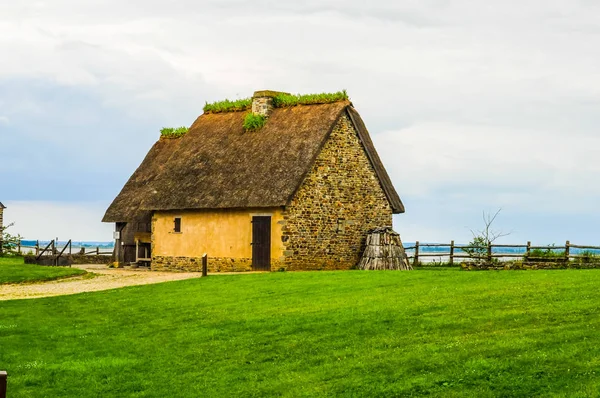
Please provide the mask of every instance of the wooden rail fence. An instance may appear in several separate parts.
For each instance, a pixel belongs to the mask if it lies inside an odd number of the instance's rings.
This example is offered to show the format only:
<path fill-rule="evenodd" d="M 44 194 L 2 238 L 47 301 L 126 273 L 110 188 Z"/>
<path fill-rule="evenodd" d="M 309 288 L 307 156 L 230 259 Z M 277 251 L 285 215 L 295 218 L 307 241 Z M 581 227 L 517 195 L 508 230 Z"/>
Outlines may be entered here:
<path fill-rule="evenodd" d="M 23 245 L 20 241 L 17 245 L 16 250 L 19 255 L 30 253 L 35 253 L 36 257 L 40 255 L 40 251 L 43 250 L 40 246 L 39 240 L 37 240 L 35 245 Z M 102 251 L 99 246 L 95 248 L 88 248 L 82 247 L 74 254 L 87 255 L 112 255 L 114 250 L 106 251 Z M 58 251 L 58 245 L 53 239 L 46 248 L 49 250 L 49 246 L 54 243 L 54 246 L 52 246 L 52 252 L 55 256 Z M 72 251 L 72 244 L 70 239 L 63 248 L 63 253 L 67 246 L 69 247 L 69 255 L 73 254 Z"/>
<path fill-rule="evenodd" d="M 456 245 L 454 241 L 448 244 L 421 244 L 418 240 L 414 246 L 405 247 L 405 251 L 409 251 L 414 250 L 414 254 L 408 256 L 416 266 L 421 258 L 436 257 L 448 257 L 450 266 L 454 264 L 455 259 L 485 260 L 490 262 L 496 258 L 521 258 L 527 261 L 536 261 L 552 259 L 568 262 L 571 259 L 581 259 L 590 258 L 589 254 L 575 254 L 571 249 L 587 250 L 591 251 L 596 250 L 600 250 L 600 246 L 589 246 L 572 244 L 567 240 L 564 246 L 532 246 L 530 241 L 526 245 L 492 244 L 481 246 Z M 495 252 L 493 248 L 505 248 L 524 249 L 523 253 L 517 253 Z M 532 250 L 543 250 L 554 254 L 550 256 L 532 256 Z M 448 248 L 448 252 L 427 252 L 422 248 Z M 600 252 L 598 259 L 600 262 Z"/>

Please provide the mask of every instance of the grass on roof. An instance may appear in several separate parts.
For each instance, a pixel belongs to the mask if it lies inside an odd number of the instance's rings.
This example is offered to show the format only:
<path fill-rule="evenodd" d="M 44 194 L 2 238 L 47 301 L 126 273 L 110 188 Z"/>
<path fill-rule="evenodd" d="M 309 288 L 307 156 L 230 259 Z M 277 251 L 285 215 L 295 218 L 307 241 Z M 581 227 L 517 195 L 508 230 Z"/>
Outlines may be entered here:
<path fill-rule="evenodd" d="M 84 274 L 87 272 L 76 268 L 60 267 L 52 267 L 29 264 L 24 264 L 23 257 L 0 257 L 0 285 L 5 284 L 30 283 L 35 282 L 53 280 Z"/>
<path fill-rule="evenodd" d="M 242 111 L 246 110 L 250 108 L 252 104 L 252 98 L 243 98 L 245 99 L 231 100 L 227 99 L 211 103 L 206 103 L 203 109 L 204 113 L 216 113 L 227 112 Z"/>
<path fill-rule="evenodd" d="M 182 126 L 181 127 L 173 128 L 166 128 L 166 127 L 161 129 L 161 137 L 166 138 L 179 138 L 185 135 L 188 131 L 188 127 Z"/>
<path fill-rule="evenodd" d="M 306 94 L 291 94 L 281 93 L 273 98 L 273 105 L 278 108 L 285 107 L 289 107 L 299 105 L 322 104 L 337 102 L 350 99 L 345 89 L 334 93 Z M 250 109 L 252 105 L 252 98 L 245 98 L 232 101 L 228 99 L 211 103 L 206 103 L 203 109 L 204 113 L 216 113 L 242 111 Z"/>
<path fill-rule="evenodd" d="M 276 107 L 287 107 L 299 105 L 322 104 L 337 102 L 350 99 L 345 89 L 334 93 L 306 94 L 289 94 L 283 93 L 279 94 L 273 98 L 273 105 Z"/>
<path fill-rule="evenodd" d="M 267 120 L 265 116 L 258 114 L 248 113 L 245 117 L 243 125 L 245 129 L 249 131 L 253 131 L 257 130 L 261 128 L 265 125 L 266 121 Z"/>
<path fill-rule="evenodd" d="M 9 371 L 9 397 L 130 397 L 276 397 L 421 397 L 574 397 L 597 396 L 600 389 L 599 365 L 600 351 L 600 270 L 474 272 L 432 269 L 409 272 L 373 271 L 273 273 L 219 276 L 42 299 L 0 301 L 0 369 Z"/>

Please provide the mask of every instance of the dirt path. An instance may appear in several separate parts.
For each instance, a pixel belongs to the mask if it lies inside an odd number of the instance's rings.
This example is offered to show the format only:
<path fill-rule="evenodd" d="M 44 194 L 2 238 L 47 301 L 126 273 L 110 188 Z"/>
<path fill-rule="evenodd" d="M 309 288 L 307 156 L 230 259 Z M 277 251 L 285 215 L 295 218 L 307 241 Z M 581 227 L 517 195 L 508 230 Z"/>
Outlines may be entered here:
<path fill-rule="evenodd" d="M 103 265 L 74 265 L 74 266 L 96 274 L 92 279 L 87 275 L 53 281 L 27 284 L 0 285 L 0 300 L 24 299 L 46 297 L 104 290 L 138 285 L 142 285 L 201 277 L 201 273 L 193 272 L 178 273 L 172 272 L 151 272 L 147 270 L 129 269 L 110 269 Z"/>

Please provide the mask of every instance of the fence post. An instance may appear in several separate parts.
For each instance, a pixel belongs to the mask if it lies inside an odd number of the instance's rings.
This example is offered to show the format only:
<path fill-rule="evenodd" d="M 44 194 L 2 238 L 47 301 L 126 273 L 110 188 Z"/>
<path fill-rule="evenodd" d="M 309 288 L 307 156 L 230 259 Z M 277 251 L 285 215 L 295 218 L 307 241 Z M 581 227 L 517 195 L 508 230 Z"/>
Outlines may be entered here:
<path fill-rule="evenodd" d="M 568 240 L 566 241 L 565 250 L 565 259 L 567 263 L 569 262 L 570 252 L 570 241 Z"/>
<path fill-rule="evenodd" d="M 6 398 L 7 392 L 7 372 L 5 371 L 0 371 L 0 398 Z"/>
<path fill-rule="evenodd" d="M 451 241 L 450 250 L 450 259 L 449 261 L 451 266 L 455 265 L 454 264 L 454 240 Z"/>
<path fill-rule="evenodd" d="M 492 259 L 492 246 L 491 242 L 488 242 L 487 251 L 487 257 L 488 263 L 490 263 L 491 265 Z"/>
<path fill-rule="evenodd" d="M 418 266 L 419 258 L 419 241 L 416 241 L 415 244 L 415 249 L 414 262 L 414 266 Z"/>
<path fill-rule="evenodd" d="M 55 240 L 52 240 L 52 251 L 53 261 L 53 265 L 57 265 L 57 260 L 55 256 L 56 256 Z"/>
<path fill-rule="evenodd" d="M 100 254 L 99 247 L 97 247 L 96 250 L 96 255 L 98 256 Z"/>
<path fill-rule="evenodd" d="M 526 263 L 527 261 L 528 263 L 531 252 L 531 242 L 529 241 L 528 240 L 527 245 L 525 259 Z"/>
<path fill-rule="evenodd" d="M 204 253 L 202 257 L 202 277 L 206 277 L 207 275 L 207 262 L 208 264 L 207 257 L 207 253 Z"/>
<path fill-rule="evenodd" d="M 17 251 L 20 256 L 21 254 L 21 240 L 19 239 L 17 247 Z"/>
<path fill-rule="evenodd" d="M 39 240 L 36 240 L 36 244 L 35 248 L 36 252 L 36 257 L 39 256 L 39 250 L 40 252 L 39 244 Z"/>

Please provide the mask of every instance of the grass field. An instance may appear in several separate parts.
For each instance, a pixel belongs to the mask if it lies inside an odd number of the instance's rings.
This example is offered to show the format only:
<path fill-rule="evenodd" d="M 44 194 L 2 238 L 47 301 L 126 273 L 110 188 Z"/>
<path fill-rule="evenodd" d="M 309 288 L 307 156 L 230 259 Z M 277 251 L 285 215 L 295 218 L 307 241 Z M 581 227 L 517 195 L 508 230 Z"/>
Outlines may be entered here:
<path fill-rule="evenodd" d="M 76 268 L 58 267 L 48 267 L 29 264 L 23 264 L 23 257 L 0 257 L 0 285 L 4 284 L 25 283 L 58 279 L 86 273 L 84 271 Z"/>
<path fill-rule="evenodd" d="M 0 302 L 0 368 L 9 371 L 9 397 L 121 397 L 340 396 L 371 397 L 418 396 L 470 397 L 599 396 L 600 384 L 600 270 L 477 272 L 438 269 L 409 272 L 311 272 L 231 275 L 43 299 Z"/>

